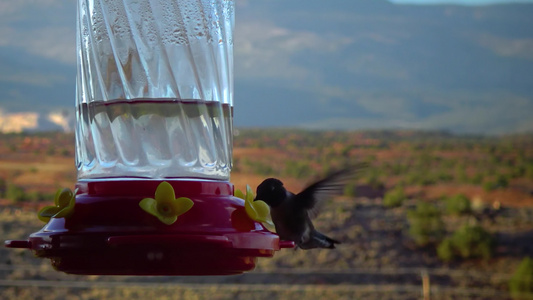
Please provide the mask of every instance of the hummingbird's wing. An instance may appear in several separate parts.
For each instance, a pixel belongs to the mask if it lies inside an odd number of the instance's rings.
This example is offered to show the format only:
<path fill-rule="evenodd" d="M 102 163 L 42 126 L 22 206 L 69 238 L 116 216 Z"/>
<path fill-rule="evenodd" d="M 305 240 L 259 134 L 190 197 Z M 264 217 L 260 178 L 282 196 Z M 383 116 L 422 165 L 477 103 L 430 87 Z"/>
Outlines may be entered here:
<path fill-rule="evenodd" d="M 294 197 L 293 205 L 294 205 L 296 209 L 302 209 L 307 210 L 310 217 L 313 218 L 317 216 L 321 207 L 325 202 L 327 200 L 335 196 L 342 195 L 346 184 L 365 168 L 368 164 L 362 163 L 357 164 L 332 173 L 326 177 L 310 185 Z"/>

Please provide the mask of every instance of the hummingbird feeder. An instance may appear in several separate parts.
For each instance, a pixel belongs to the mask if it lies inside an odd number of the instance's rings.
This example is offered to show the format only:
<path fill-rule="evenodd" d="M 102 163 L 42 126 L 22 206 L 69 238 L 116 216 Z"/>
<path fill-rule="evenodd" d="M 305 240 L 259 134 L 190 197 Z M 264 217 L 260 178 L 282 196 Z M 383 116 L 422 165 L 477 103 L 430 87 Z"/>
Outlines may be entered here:
<path fill-rule="evenodd" d="M 234 2 L 226 0 L 197 1 L 193 0 L 78 0 L 77 31 L 77 53 L 78 63 L 76 109 L 76 163 L 78 174 L 75 190 L 63 189 L 56 194 L 55 205 L 44 207 L 37 215 L 46 224 L 41 230 L 30 235 L 27 240 L 11 240 L 4 243 L 9 248 L 29 248 L 37 257 L 48 258 L 57 270 L 73 274 L 123 275 L 228 275 L 253 270 L 257 257 L 270 257 L 281 248 L 292 247 L 262 225 L 269 220 L 266 208 L 253 202 L 252 191 L 248 188 L 246 195 L 236 190 L 228 180 L 232 162 L 233 112 L 233 44 Z"/>

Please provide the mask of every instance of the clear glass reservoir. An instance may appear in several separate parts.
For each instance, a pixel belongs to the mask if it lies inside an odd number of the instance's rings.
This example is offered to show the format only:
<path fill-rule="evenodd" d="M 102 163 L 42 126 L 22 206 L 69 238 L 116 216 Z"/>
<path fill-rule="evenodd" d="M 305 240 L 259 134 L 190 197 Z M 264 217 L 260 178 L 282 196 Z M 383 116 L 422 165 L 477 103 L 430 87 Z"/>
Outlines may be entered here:
<path fill-rule="evenodd" d="M 232 162 L 233 64 L 234 1 L 212 0 L 79 0 L 77 32 L 77 46 L 78 66 L 76 107 L 77 115 L 76 142 L 76 162 L 79 180 L 143 178 L 147 179 L 194 178 L 228 180 Z"/>

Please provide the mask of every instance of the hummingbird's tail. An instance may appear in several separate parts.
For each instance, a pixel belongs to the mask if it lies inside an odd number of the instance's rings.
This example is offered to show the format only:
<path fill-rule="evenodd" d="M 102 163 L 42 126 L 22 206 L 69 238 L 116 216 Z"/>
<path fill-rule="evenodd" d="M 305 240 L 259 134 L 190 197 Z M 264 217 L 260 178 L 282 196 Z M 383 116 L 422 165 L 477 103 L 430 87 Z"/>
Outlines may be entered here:
<path fill-rule="evenodd" d="M 305 243 L 297 245 L 302 249 L 323 248 L 331 249 L 335 249 L 335 244 L 338 244 L 342 243 L 325 235 L 315 230 L 311 233 L 311 238 Z"/>

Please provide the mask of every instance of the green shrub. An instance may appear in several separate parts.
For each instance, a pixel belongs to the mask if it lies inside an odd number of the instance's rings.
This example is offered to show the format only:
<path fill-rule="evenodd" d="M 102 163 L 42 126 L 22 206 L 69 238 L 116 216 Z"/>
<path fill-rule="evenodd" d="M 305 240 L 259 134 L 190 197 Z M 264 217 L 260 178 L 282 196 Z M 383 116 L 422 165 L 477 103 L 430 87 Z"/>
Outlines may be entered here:
<path fill-rule="evenodd" d="M 504 188 L 508 187 L 509 183 L 508 175 L 499 175 L 496 180 L 496 185 L 500 188 Z"/>
<path fill-rule="evenodd" d="M 533 298 L 533 260 L 529 257 L 525 257 L 521 262 L 509 281 L 509 289 L 511 296 L 515 299 L 529 299 Z"/>
<path fill-rule="evenodd" d="M 27 197 L 30 200 L 34 202 L 42 202 L 44 201 L 49 202 L 54 200 L 55 194 L 56 193 L 52 194 L 45 193 L 38 191 L 34 191 L 36 192 L 29 193 Z"/>
<path fill-rule="evenodd" d="M 450 182 L 454 180 L 454 176 L 443 170 L 440 171 L 433 175 L 435 181 L 440 182 Z"/>
<path fill-rule="evenodd" d="M 483 187 L 485 191 L 492 191 L 499 188 L 504 188 L 508 187 L 509 183 L 509 180 L 507 176 L 505 175 L 500 175 L 502 174 L 498 175 L 496 179 L 492 181 L 488 181 L 483 184 Z"/>
<path fill-rule="evenodd" d="M 446 262 L 452 261 L 454 257 L 455 257 L 453 244 L 451 239 L 450 238 L 446 238 L 441 242 L 437 248 L 437 254 L 440 259 Z"/>
<path fill-rule="evenodd" d="M 466 172 L 465 168 L 461 165 L 462 166 L 457 167 L 455 171 L 455 178 L 457 182 L 462 183 L 469 183 L 469 179 Z"/>
<path fill-rule="evenodd" d="M 245 159 L 243 162 L 245 165 L 247 169 L 250 172 L 254 174 L 265 176 L 269 176 L 273 174 L 274 174 L 274 170 L 270 164 L 261 161 L 251 160 L 249 160 Z"/>
<path fill-rule="evenodd" d="M 374 189 L 378 190 L 383 189 L 385 185 L 381 179 L 384 175 L 385 174 L 383 170 L 381 169 L 373 168 L 369 167 L 364 170 L 364 182 Z"/>
<path fill-rule="evenodd" d="M 470 177 L 470 183 L 477 185 L 478 185 L 482 184 L 484 179 L 484 175 L 480 173 L 476 173 L 471 179 Z"/>
<path fill-rule="evenodd" d="M 315 174 L 309 163 L 300 161 L 290 160 L 286 163 L 285 170 L 285 174 L 290 177 L 297 178 L 305 178 Z"/>
<path fill-rule="evenodd" d="M 7 182 L 4 178 L 0 178 L 0 198 L 2 198 L 6 197 L 7 191 Z"/>
<path fill-rule="evenodd" d="M 405 181 L 407 184 L 421 186 L 427 186 L 432 185 L 436 183 L 436 179 L 432 175 L 424 171 L 426 170 L 419 170 L 418 172 L 414 171 L 407 175 L 406 176 Z"/>
<path fill-rule="evenodd" d="M 459 257 L 464 259 L 481 257 L 487 259 L 492 257 L 495 244 L 495 240 L 493 236 L 480 226 L 473 226 L 467 225 L 458 229 L 451 237 L 444 240 L 437 248 L 437 253 L 440 258 L 445 261 L 449 261 L 456 257 Z"/>
<path fill-rule="evenodd" d="M 50 145 L 47 150 L 46 154 L 49 155 L 53 156 L 54 155 L 56 154 L 56 147 L 54 145 Z"/>
<path fill-rule="evenodd" d="M 530 161 L 525 167 L 524 176 L 529 179 L 533 179 L 533 161 Z"/>
<path fill-rule="evenodd" d="M 65 157 L 67 157 L 71 156 L 70 150 L 66 148 L 65 148 L 61 150 L 61 155 Z"/>
<path fill-rule="evenodd" d="M 439 209 L 435 206 L 425 202 L 419 202 L 414 210 L 407 211 L 407 217 L 409 225 L 409 234 L 419 246 L 424 246 L 432 243 L 436 243 L 440 241 L 444 235 L 445 231 L 444 223 L 443 223 Z"/>
<path fill-rule="evenodd" d="M 401 175 L 405 174 L 409 170 L 409 166 L 405 164 L 397 163 L 395 164 L 389 164 L 388 166 L 388 170 L 391 174 L 392 175 Z"/>
<path fill-rule="evenodd" d="M 383 205 L 390 208 L 394 207 L 398 207 L 402 205 L 404 200 L 408 199 L 407 198 L 402 188 L 396 188 L 387 192 L 384 197 L 383 201 Z"/>
<path fill-rule="evenodd" d="M 470 200 L 466 196 L 462 194 L 457 194 L 459 195 L 452 196 L 446 199 L 446 209 L 447 213 L 458 215 L 463 214 L 467 214 L 471 212 L 471 204 Z"/>
<path fill-rule="evenodd" d="M 374 177 L 374 176 L 367 179 L 367 184 L 371 187 L 376 190 L 380 190 L 384 189 L 385 185 L 379 178 L 380 177 Z"/>
<path fill-rule="evenodd" d="M 483 189 L 488 192 L 491 191 L 495 190 L 497 187 L 497 186 L 494 182 L 490 181 L 488 181 L 483 183 Z"/>
<path fill-rule="evenodd" d="M 6 197 L 14 202 L 20 202 L 28 200 L 29 198 L 28 194 L 25 192 L 24 188 L 21 187 L 16 185 L 11 184 L 7 186 Z"/>
<path fill-rule="evenodd" d="M 346 185 L 343 192 L 344 196 L 351 197 L 356 197 L 356 185 L 352 183 Z"/>

